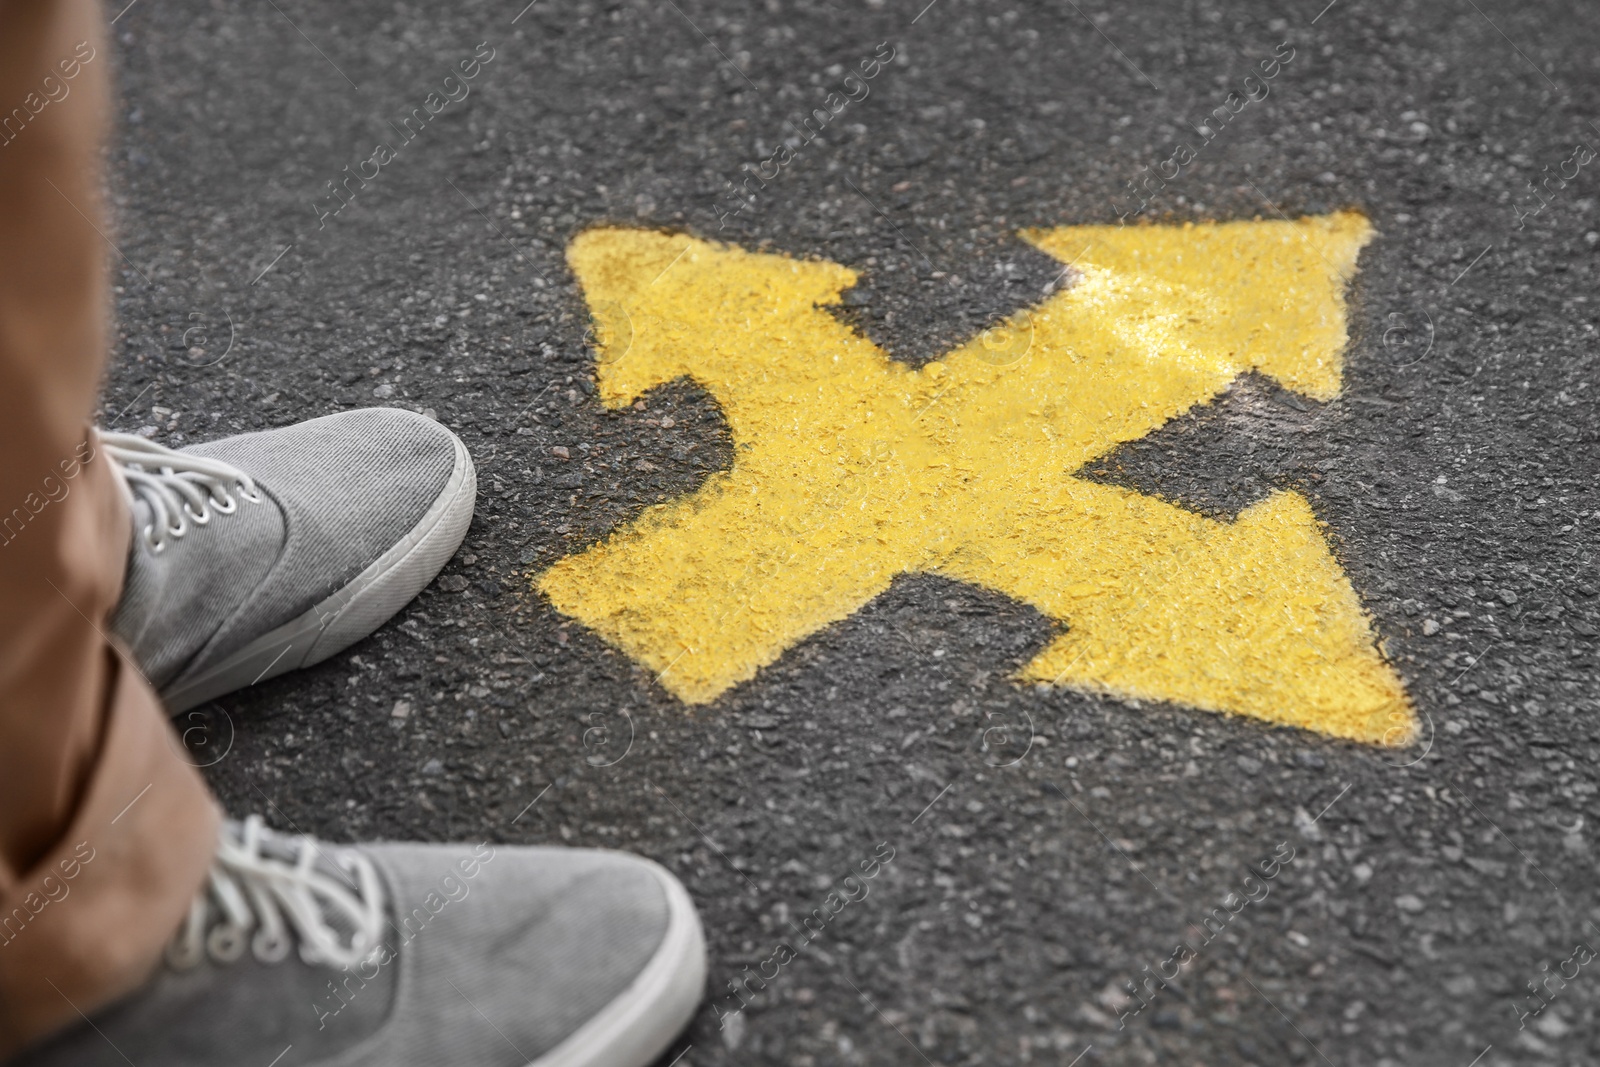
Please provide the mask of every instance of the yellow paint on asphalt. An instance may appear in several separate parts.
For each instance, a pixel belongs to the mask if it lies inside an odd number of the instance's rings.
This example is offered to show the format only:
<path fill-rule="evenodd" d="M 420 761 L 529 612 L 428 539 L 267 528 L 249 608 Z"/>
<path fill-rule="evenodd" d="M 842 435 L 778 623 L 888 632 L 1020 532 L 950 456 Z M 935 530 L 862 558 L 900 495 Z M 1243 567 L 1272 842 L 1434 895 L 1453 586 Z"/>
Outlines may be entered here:
<path fill-rule="evenodd" d="M 573 240 L 568 257 L 597 321 L 599 398 L 614 408 L 681 376 L 699 382 L 720 404 L 734 440 L 734 462 L 690 496 L 650 510 L 602 543 L 555 563 L 537 582 L 555 605 L 655 672 L 666 688 L 690 704 L 708 702 L 776 660 L 787 648 L 861 608 L 903 573 L 931 573 L 977 584 L 1023 601 L 1064 624 L 1064 631 L 1023 668 L 1020 679 L 1259 718 L 1373 743 L 1410 741 L 1416 723 L 1401 682 L 1378 650 L 1371 625 L 1304 497 L 1281 491 L 1223 523 L 1150 497 L 1073 477 L 1085 463 L 1215 397 L 1251 369 L 1321 401 L 1339 394 L 1346 334 L 1344 291 L 1372 229 L 1358 213 L 1299 219 L 1155 227 L 1080 226 L 1029 232 L 1023 238 L 1071 268 L 1074 283 L 920 370 L 897 362 L 823 310 L 857 281 L 855 272 L 833 263 L 752 252 L 680 235 L 621 229 L 595 229 Z"/>

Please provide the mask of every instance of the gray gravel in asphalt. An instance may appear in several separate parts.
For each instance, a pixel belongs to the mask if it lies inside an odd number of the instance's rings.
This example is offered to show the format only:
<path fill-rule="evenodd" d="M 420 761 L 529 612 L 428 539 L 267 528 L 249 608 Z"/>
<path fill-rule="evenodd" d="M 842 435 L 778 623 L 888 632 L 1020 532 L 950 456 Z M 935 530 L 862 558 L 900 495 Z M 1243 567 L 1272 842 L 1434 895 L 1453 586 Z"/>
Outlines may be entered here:
<path fill-rule="evenodd" d="M 379 402 L 433 412 L 467 440 L 481 472 L 477 520 L 444 577 L 373 638 L 329 662 L 192 713 L 212 733 L 195 751 L 230 810 L 333 838 L 412 837 L 618 846 L 656 857 L 684 879 L 702 908 L 713 953 L 710 1002 L 673 1052 L 686 1064 L 1441 1064 L 1585 1063 L 1600 1055 L 1595 973 L 1585 969 L 1521 1027 L 1534 982 L 1600 936 L 1595 889 L 1598 599 L 1596 165 L 1536 201 L 1528 186 L 1600 139 L 1600 21 L 1583 3 L 979 3 L 632 2 L 247 4 L 134 5 L 114 25 L 121 98 L 113 157 L 118 331 L 103 420 L 177 445 Z M 865 276 L 840 314 L 901 359 L 921 363 L 1040 297 L 1055 268 L 1014 236 L 1023 227 L 1114 221 L 1126 183 L 1166 158 L 1283 41 L 1294 58 L 1145 211 L 1154 221 L 1292 216 L 1358 206 L 1381 232 L 1360 258 L 1344 395 L 1322 406 L 1259 379 L 1092 464 L 1089 476 L 1227 517 L 1279 486 L 1306 493 L 1428 726 L 1418 747 L 1390 752 L 1213 714 L 1019 686 L 1008 677 L 1051 637 L 1052 621 L 990 592 L 915 576 L 711 705 L 690 710 L 532 591 L 529 575 L 732 462 L 721 412 L 687 381 L 614 413 L 594 400 L 587 311 L 562 255 L 572 235 L 601 223 L 667 228 L 855 266 Z M 725 182 L 769 155 L 883 41 L 897 57 L 745 210 L 718 227 Z M 320 229 L 328 190 L 483 41 L 494 50 L 478 78 Z M 1151 1004 L 1119 1025 L 1128 983 L 1159 967 L 1280 843 L 1295 856 Z M 736 1017 L 728 983 L 761 965 L 881 843 L 894 858 Z"/>

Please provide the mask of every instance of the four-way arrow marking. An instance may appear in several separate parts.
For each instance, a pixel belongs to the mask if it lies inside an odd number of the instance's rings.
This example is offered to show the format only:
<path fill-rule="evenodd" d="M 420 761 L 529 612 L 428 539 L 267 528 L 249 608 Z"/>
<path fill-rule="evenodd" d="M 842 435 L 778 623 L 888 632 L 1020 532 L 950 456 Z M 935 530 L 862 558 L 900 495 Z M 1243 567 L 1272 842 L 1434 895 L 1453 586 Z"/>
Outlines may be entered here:
<path fill-rule="evenodd" d="M 1400 744 L 1413 738 L 1416 721 L 1401 683 L 1378 649 L 1370 623 L 1303 496 L 1280 491 L 1223 523 L 1145 495 L 1076 478 L 1085 463 L 1213 398 L 1250 370 L 1319 401 L 1339 394 L 1346 337 L 1344 291 L 1372 229 L 1361 215 L 1347 213 L 1299 220 L 1139 227 L 1068 226 L 1022 236 L 1075 273 L 1074 283 L 994 330 L 918 370 L 897 362 L 826 312 L 858 276 L 836 263 L 762 254 L 679 235 L 620 229 L 591 230 L 573 241 L 568 256 L 597 321 L 599 397 L 613 408 L 679 376 L 696 380 L 722 406 L 734 443 L 734 462 L 687 498 L 653 509 L 600 544 L 556 563 L 537 582 L 555 605 L 655 672 L 666 688 L 689 703 L 705 703 L 752 676 L 806 636 L 857 611 L 903 573 L 935 573 L 1005 593 L 1062 622 L 1065 630 L 1021 670 L 1023 680 L 1256 717 L 1370 742 Z"/>

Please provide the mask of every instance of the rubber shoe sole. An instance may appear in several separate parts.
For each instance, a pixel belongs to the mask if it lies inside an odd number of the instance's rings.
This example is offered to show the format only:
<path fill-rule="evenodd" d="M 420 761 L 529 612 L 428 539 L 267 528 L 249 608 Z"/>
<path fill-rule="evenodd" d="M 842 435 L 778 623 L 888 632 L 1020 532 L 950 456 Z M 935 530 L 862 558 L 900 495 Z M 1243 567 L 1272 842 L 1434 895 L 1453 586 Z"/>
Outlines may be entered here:
<path fill-rule="evenodd" d="M 170 713 L 182 712 L 225 694 L 324 660 L 372 633 L 430 583 L 463 542 L 475 509 L 476 471 L 463 442 L 455 440 L 455 464 L 442 492 L 410 532 L 346 585 L 297 618 L 252 641 L 238 651 L 192 675 L 184 673 L 160 694 Z"/>

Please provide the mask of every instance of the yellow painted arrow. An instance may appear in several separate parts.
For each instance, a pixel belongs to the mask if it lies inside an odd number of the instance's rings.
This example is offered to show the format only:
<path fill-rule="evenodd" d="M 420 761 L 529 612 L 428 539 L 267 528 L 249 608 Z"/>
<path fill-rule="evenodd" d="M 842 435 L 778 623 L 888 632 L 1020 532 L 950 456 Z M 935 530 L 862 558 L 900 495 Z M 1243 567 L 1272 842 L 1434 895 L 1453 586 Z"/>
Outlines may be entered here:
<path fill-rule="evenodd" d="M 1169 227 L 1069 227 L 1023 235 L 1076 272 L 1076 283 L 921 370 L 898 363 L 825 312 L 857 278 L 838 264 L 759 254 L 678 235 L 609 229 L 582 234 L 568 251 L 600 331 L 599 396 L 614 407 L 679 376 L 695 379 L 721 404 L 735 444 L 735 462 L 691 496 L 653 510 L 603 543 L 559 562 L 538 579 L 553 603 L 659 674 L 662 684 L 689 703 L 710 701 L 822 627 L 850 615 L 904 573 L 938 573 L 1012 595 L 1068 626 L 1021 672 L 1024 679 L 1244 715 L 1391 745 L 1411 739 L 1416 723 L 1400 681 L 1378 652 L 1370 624 L 1302 496 L 1279 492 L 1227 524 L 1139 494 L 1073 477 L 1087 461 L 1213 398 L 1250 369 L 1318 400 L 1338 395 L 1346 333 L 1343 292 L 1371 228 L 1359 214 L 1304 219 Z"/>

